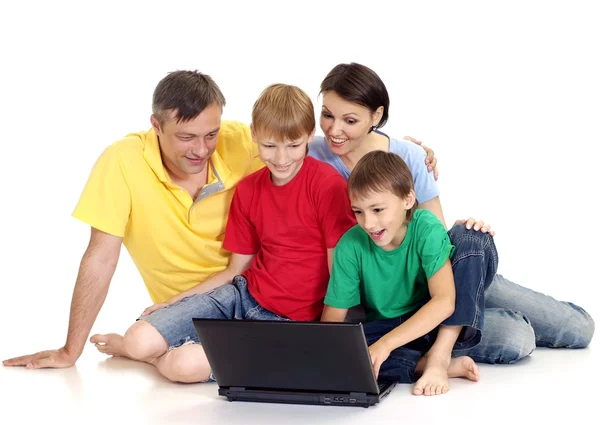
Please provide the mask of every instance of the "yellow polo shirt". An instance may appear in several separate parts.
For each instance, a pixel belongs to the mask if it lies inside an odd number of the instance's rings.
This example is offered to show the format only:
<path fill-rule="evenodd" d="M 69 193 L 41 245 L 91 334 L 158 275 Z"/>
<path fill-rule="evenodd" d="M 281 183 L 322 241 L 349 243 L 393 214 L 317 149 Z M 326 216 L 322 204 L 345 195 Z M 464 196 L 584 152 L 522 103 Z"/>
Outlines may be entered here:
<path fill-rule="evenodd" d="M 187 191 L 173 183 L 162 163 L 157 136 L 153 129 L 131 134 L 107 147 L 94 165 L 79 201 L 73 213 L 74 217 L 102 231 L 123 238 L 123 243 L 140 272 L 153 302 L 162 302 L 198 284 L 213 274 L 226 268 L 231 254 L 222 248 L 228 213 L 235 187 L 241 179 L 264 166 L 259 157 L 248 126 L 234 121 L 222 121 L 216 149 L 209 162 L 208 180 L 195 201 Z"/>

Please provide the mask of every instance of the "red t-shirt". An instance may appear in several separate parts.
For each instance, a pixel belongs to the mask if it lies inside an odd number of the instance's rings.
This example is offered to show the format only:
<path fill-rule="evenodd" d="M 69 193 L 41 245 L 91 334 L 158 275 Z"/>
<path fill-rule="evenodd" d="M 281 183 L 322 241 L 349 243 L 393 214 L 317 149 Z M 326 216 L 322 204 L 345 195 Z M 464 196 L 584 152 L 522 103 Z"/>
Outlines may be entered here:
<path fill-rule="evenodd" d="M 332 166 L 307 156 L 298 174 L 288 183 L 282 186 L 273 185 L 267 166 L 239 182 L 231 204 L 223 247 L 231 252 L 248 255 L 256 254 L 249 269 L 244 273 L 250 293 L 261 306 L 281 316 L 298 321 L 317 320 L 321 315 L 329 278 L 327 248 L 334 248 L 342 235 L 356 223 L 347 194 L 346 181 Z"/>

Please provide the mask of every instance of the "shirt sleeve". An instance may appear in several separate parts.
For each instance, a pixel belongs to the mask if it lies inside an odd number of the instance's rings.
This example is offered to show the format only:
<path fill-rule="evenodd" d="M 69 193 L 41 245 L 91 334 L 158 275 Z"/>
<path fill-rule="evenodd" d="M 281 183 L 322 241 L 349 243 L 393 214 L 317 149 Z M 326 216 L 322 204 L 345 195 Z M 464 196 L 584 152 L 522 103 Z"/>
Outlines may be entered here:
<path fill-rule="evenodd" d="M 257 143 L 253 140 L 251 133 L 249 125 L 238 123 L 241 128 L 241 135 L 240 140 L 244 145 L 248 153 L 248 166 L 246 172 L 246 176 L 251 174 L 261 169 L 265 166 L 259 155 Z"/>
<path fill-rule="evenodd" d="M 360 304 L 360 276 L 359 259 L 356 253 L 352 248 L 347 246 L 343 238 L 334 251 L 334 259 L 328 287 L 324 301 L 324 304 L 336 308 L 350 308 Z"/>
<path fill-rule="evenodd" d="M 104 232 L 120 237 L 124 237 L 131 210 L 131 193 L 126 174 L 117 147 L 113 145 L 104 150 L 94 165 L 72 216 Z"/>
<path fill-rule="evenodd" d="M 261 159 L 258 152 L 258 147 L 256 143 L 252 141 L 251 140 L 250 153 L 250 169 L 249 174 L 251 174 L 261 169 L 265 166 L 264 162 Z"/>
<path fill-rule="evenodd" d="M 419 255 L 421 259 L 422 266 L 425 272 L 427 279 L 430 279 L 444 264 L 453 254 L 455 248 L 451 242 L 448 234 L 442 223 L 432 213 L 430 217 L 418 226 L 419 235 L 418 244 Z"/>
<path fill-rule="evenodd" d="M 410 170 L 413 177 L 417 201 L 421 204 L 429 201 L 440 195 L 440 190 L 437 183 L 434 178 L 433 172 L 429 172 L 425 164 L 426 154 L 424 149 L 410 141 L 398 141 L 397 139 L 395 152 L 404 159 Z"/>
<path fill-rule="evenodd" d="M 337 174 L 320 183 L 317 197 L 317 211 L 319 220 L 327 248 L 334 248 L 344 233 L 357 223 L 352 211 L 347 192 L 347 188 L 346 181 Z"/>
<path fill-rule="evenodd" d="M 248 210 L 249 205 L 245 204 L 249 198 L 246 196 L 242 197 L 239 183 L 233 197 L 230 207 L 223 246 L 223 248 L 231 252 L 246 255 L 252 255 L 257 253 L 259 248 L 259 241 L 257 232 L 249 217 Z"/>

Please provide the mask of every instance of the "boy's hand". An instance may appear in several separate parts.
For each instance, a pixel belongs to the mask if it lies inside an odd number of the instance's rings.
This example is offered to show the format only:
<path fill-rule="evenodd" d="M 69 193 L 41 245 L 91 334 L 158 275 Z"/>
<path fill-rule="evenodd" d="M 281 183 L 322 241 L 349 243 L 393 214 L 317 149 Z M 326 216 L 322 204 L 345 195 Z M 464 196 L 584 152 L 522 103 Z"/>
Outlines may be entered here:
<path fill-rule="evenodd" d="M 141 315 L 144 316 L 148 315 L 153 312 L 162 308 L 170 304 L 168 303 L 157 303 L 159 304 L 155 304 L 147 308 L 143 311 Z"/>
<path fill-rule="evenodd" d="M 382 339 L 368 347 L 376 379 L 378 377 L 380 368 L 382 364 L 390 355 L 391 351 Z"/>

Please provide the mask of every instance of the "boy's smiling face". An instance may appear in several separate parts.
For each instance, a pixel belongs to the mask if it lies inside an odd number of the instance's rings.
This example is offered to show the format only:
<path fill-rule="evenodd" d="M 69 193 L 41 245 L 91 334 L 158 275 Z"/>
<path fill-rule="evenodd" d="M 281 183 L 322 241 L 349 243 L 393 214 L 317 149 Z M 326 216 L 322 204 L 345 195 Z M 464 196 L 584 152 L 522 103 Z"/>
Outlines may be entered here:
<path fill-rule="evenodd" d="M 279 187 L 288 183 L 297 175 L 301 168 L 308 151 L 307 145 L 314 135 L 314 131 L 309 135 L 305 135 L 296 140 L 290 141 L 280 141 L 269 139 L 261 139 L 260 136 L 253 138 L 257 141 L 259 154 L 261 159 L 269 169 L 271 173 L 273 183 Z"/>
<path fill-rule="evenodd" d="M 406 219 L 407 211 L 411 209 L 414 204 L 415 200 L 414 192 L 411 192 L 404 200 L 390 191 L 383 191 L 381 192 L 370 192 L 360 197 L 350 193 L 351 204 L 358 223 L 363 230 L 369 235 L 376 245 L 385 250 L 392 250 L 400 246 L 406 234 Z"/>

